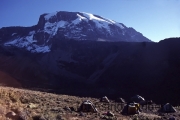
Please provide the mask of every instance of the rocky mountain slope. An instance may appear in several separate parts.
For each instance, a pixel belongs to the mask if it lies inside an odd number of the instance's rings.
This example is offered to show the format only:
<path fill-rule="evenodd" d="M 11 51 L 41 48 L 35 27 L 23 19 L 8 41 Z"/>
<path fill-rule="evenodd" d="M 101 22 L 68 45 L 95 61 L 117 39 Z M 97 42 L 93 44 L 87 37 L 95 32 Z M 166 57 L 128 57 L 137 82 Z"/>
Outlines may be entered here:
<path fill-rule="evenodd" d="M 52 14 L 42 14 L 37 25 L 30 27 L 9 27 L 0 29 L 0 78 L 4 79 L 8 78 L 10 80 L 1 80 L 3 85 L 18 87 L 42 89 L 46 89 L 52 92 L 75 95 L 82 96 L 90 96 L 97 97 L 106 95 L 112 98 L 123 95 L 125 97 L 139 94 L 153 100 L 161 102 L 171 102 L 177 105 L 180 99 L 179 95 L 180 75 L 179 73 L 180 69 L 179 65 L 180 51 L 179 45 L 180 43 L 180 38 L 172 38 L 163 40 L 158 43 L 152 42 L 131 28 L 128 28 L 124 25 L 111 20 L 106 19 L 99 16 L 87 13 L 73 12 L 57 12 Z"/>
<path fill-rule="evenodd" d="M 104 95 L 111 97 L 115 97 L 123 95 L 124 97 L 136 94 L 141 94 L 149 99 L 153 99 L 157 101 L 166 102 L 178 103 L 179 99 L 179 80 L 180 76 L 178 71 L 180 71 L 179 62 L 179 42 L 180 42 L 179 38 L 173 38 L 164 40 L 158 43 L 147 42 L 118 42 L 84 41 L 80 41 L 65 39 L 64 40 L 52 39 L 54 45 L 52 45 L 51 52 L 45 53 L 33 53 L 10 46 L 0 46 L 0 69 L 17 80 L 22 87 L 31 88 L 48 89 L 52 92 L 82 96 L 91 96 L 98 97 Z"/>
<path fill-rule="evenodd" d="M 1 93 L 0 98 L 0 119 L 3 120 L 8 120 L 6 119 L 15 120 L 78 120 L 114 120 L 129 120 L 133 119 L 148 120 L 168 120 L 171 118 L 179 119 L 180 117 L 179 107 L 175 107 L 177 112 L 173 113 L 165 113 L 158 111 L 160 109 L 160 105 L 158 105 L 154 104 L 149 107 L 145 106 L 141 106 L 141 111 L 139 114 L 131 115 L 127 115 L 121 114 L 121 113 L 123 109 L 126 104 L 124 104 L 118 103 L 111 99 L 109 103 L 102 102 L 101 103 L 99 99 L 90 97 L 81 97 L 65 95 L 59 95 L 36 91 L 31 90 L 19 89 L 8 87 L 2 87 L 1 85 L 0 90 Z M 89 112 L 79 111 L 79 109 L 84 100 L 90 100 L 94 105 L 98 112 L 97 113 Z M 110 110 L 113 116 L 108 116 L 107 117 L 106 112 Z M 151 106 L 159 106 L 159 109 L 158 107 L 154 108 Z"/>
<path fill-rule="evenodd" d="M 33 53 L 44 53 L 49 52 L 51 51 L 51 47 L 54 43 L 53 44 L 52 39 L 58 39 L 60 40 L 65 38 L 66 39 L 83 40 L 104 41 L 108 41 L 112 42 L 115 41 L 138 42 L 151 42 L 148 38 L 144 37 L 141 33 L 137 32 L 135 29 L 126 27 L 124 24 L 116 22 L 112 20 L 104 18 L 100 16 L 82 12 L 72 12 L 61 11 L 53 13 L 45 14 L 44 14 L 40 16 L 39 20 L 37 25 L 30 27 L 7 27 L 0 29 L 0 44 L 4 44 L 6 46 L 14 46 L 20 48 L 22 48 Z"/>

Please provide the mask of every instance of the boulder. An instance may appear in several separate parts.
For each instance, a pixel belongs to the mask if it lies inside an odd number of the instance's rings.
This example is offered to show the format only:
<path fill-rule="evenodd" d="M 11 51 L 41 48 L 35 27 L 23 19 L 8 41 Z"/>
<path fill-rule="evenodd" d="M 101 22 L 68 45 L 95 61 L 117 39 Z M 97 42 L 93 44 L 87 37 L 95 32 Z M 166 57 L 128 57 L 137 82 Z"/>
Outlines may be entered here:
<path fill-rule="evenodd" d="M 11 119 L 14 120 L 18 120 L 18 115 L 14 112 L 8 112 L 6 115 L 6 117 Z"/>
<path fill-rule="evenodd" d="M 33 109 L 37 108 L 37 105 L 32 103 L 28 103 L 30 104 L 26 107 Z"/>
<path fill-rule="evenodd" d="M 112 117 L 114 117 L 114 114 L 110 111 L 108 111 L 106 115 Z"/>

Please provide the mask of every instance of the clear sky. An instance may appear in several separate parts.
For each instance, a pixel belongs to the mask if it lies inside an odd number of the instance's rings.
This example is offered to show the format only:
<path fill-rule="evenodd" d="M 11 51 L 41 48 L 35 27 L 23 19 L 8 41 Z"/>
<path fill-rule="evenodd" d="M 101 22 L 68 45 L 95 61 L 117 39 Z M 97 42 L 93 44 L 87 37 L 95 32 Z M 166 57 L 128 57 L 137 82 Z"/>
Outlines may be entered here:
<path fill-rule="evenodd" d="M 180 0 L 0 0 L 0 27 L 15 26 L 31 26 L 37 24 L 40 15 L 44 13 L 49 13 L 57 11 L 67 11 L 78 12 L 76 11 L 92 13 L 107 18 L 114 20 L 118 22 L 122 23 L 128 27 L 132 27 L 143 34 L 143 35 L 152 40 L 157 42 L 165 38 L 174 37 L 180 37 Z"/>

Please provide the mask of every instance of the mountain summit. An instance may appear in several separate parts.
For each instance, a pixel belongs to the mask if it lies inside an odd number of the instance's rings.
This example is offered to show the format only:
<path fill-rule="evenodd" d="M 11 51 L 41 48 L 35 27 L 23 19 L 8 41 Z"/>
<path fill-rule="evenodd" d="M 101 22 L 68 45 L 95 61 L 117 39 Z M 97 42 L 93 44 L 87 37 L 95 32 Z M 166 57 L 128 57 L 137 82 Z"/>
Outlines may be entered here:
<path fill-rule="evenodd" d="M 24 48 L 29 51 L 33 52 L 43 52 L 43 53 L 51 51 L 51 47 L 53 43 L 52 40 L 53 38 L 60 39 L 68 39 L 83 40 L 104 41 L 108 41 L 113 42 L 117 41 L 134 42 L 151 42 L 148 38 L 144 37 L 141 33 L 137 32 L 135 29 L 126 27 L 126 26 L 121 23 L 116 22 L 112 20 L 104 18 L 100 16 L 89 13 L 81 12 L 74 12 L 58 11 L 60 12 L 56 12 L 47 14 L 42 14 L 40 17 L 37 25 L 30 27 L 9 27 L 0 29 L 0 44 L 3 44 L 2 43 L 6 46 L 15 46 L 20 48 Z"/>

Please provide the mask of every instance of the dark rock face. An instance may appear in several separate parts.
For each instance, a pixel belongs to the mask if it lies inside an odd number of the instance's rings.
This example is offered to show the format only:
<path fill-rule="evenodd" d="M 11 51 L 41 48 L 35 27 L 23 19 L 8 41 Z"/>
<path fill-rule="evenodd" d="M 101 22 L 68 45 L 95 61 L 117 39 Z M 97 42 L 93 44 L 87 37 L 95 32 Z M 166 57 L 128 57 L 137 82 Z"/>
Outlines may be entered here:
<path fill-rule="evenodd" d="M 179 83 L 180 75 L 179 73 L 180 69 L 179 64 L 180 49 L 178 45 L 180 41 L 180 38 L 173 38 L 171 39 L 163 40 L 158 43 L 144 42 L 111 42 L 89 41 L 80 41 L 65 39 L 64 40 L 52 39 L 53 44 L 51 47 L 51 51 L 46 53 L 32 53 L 10 46 L 6 47 L 2 46 L 0 48 L 0 70 L 6 72 L 14 78 L 16 78 L 23 87 L 34 88 L 45 88 L 52 89 L 54 92 L 66 94 L 81 95 L 99 97 L 106 94 L 109 97 L 116 97 L 122 96 L 126 99 L 136 94 L 142 95 L 146 100 L 151 99 L 156 102 L 166 102 L 177 103 L 179 100 L 179 89 L 180 81 Z"/>

